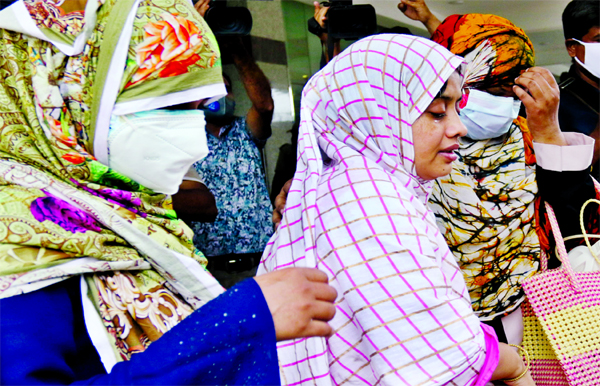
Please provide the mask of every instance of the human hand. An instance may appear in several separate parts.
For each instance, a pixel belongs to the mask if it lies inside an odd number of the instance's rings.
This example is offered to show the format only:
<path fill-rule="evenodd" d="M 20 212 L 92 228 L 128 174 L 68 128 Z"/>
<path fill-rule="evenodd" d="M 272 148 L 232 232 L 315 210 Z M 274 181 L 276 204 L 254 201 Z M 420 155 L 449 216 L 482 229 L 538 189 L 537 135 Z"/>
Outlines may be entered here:
<path fill-rule="evenodd" d="M 293 180 L 291 179 L 285 183 L 280 192 L 275 198 L 273 214 L 272 215 L 272 220 L 274 224 L 276 230 L 278 226 L 282 219 L 282 214 L 286 204 L 288 192 Z"/>
<path fill-rule="evenodd" d="M 424 0 L 402 0 L 397 4 L 398 9 L 402 12 L 409 18 L 413 20 L 419 21 L 425 24 L 433 15 L 427 6 Z"/>
<path fill-rule="evenodd" d="M 194 7 L 203 18 L 204 18 L 206 11 L 209 9 L 211 0 L 198 0 L 194 5 Z"/>
<path fill-rule="evenodd" d="M 336 311 L 333 303 L 337 296 L 337 291 L 331 286 L 327 284 L 328 278 L 324 272 L 313 268 L 285 268 L 254 277 L 261 289 L 273 318 L 277 341 L 314 336 L 329 336 L 334 332 L 327 322 L 332 319 Z"/>
<path fill-rule="evenodd" d="M 322 6 L 319 2 L 315 1 L 313 4 L 315 8 L 314 13 L 314 17 L 315 19 L 318 23 L 321 28 L 325 28 L 325 22 L 327 19 L 327 13 L 329 9 L 329 7 Z"/>
<path fill-rule="evenodd" d="M 515 79 L 515 86 L 513 86 L 513 90 L 517 96 L 522 102 L 526 109 L 527 115 L 527 124 L 532 135 L 534 141 L 541 143 L 553 144 L 563 146 L 567 145 L 566 141 L 559 127 L 558 112 L 560 96 L 560 91 L 557 83 L 554 77 L 549 70 L 539 67 L 532 67 Z"/>

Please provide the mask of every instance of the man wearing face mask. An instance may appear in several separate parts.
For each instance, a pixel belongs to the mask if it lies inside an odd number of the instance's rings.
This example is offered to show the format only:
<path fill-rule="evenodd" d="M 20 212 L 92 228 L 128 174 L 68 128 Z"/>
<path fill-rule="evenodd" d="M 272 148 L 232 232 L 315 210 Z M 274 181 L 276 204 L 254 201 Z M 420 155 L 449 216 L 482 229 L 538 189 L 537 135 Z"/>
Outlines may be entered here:
<path fill-rule="evenodd" d="M 263 250 L 273 232 L 271 217 L 272 208 L 266 186 L 261 151 L 271 133 L 271 123 L 273 111 L 273 103 L 269 82 L 242 43 L 238 36 L 222 41 L 221 49 L 230 54 L 252 105 L 244 117 L 234 117 L 235 103 L 230 77 L 223 75 L 228 95 L 214 102 L 200 107 L 206 115 L 207 142 L 210 152 L 206 158 L 194 165 L 201 180 L 209 189 L 203 195 L 214 194 L 218 215 L 213 223 L 196 221 L 191 223 L 195 234 L 194 245 L 207 256 L 209 263 L 208 270 L 227 288 L 244 278 L 254 276 Z"/>
<path fill-rule="evenodd" d="M 599 1 L 575 0 L 568 4 L 563 13 L 562 17 L 566 48 L 573 61 L 571 68 L 560 84 L 561 93 L 560 97 L 559 118 L 561 130 L 579 132 L 592 136 L 596 141 L 592 174 L 598 179 L 600 175 L 600 168 L 598 162 L 600 155 L 599 121 L 600 95 L 600 5 Z"/>

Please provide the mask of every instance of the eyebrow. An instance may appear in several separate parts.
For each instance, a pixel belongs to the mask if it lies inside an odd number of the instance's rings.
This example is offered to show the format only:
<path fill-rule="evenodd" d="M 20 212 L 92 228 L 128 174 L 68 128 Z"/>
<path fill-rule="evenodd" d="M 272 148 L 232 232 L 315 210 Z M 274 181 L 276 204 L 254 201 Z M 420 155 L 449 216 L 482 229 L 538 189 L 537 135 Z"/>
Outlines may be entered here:
<path fill-rule="evenodd" d="M 444 92 L 443 94 L 436 96 L 437 97 L 433 99 L 440 99 L 448 101 L 453 101 L 454 99 L 452 96 L 448 95 Z M 463 94 L 461 94 L 459 98 L 455 99 L 457 100 L 461 100 L 463 96 Z"/>

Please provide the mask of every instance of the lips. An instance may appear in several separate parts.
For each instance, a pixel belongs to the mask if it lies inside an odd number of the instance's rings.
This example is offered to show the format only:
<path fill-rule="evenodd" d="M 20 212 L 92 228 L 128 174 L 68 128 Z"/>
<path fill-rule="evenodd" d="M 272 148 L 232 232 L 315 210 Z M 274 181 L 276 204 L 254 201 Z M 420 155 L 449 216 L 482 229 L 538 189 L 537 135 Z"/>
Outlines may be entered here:
<path fill-rule="evenodd" d="M 454 145 L 448 147 L 444 149 L 440 150 L 440 152 L 449 153 L 451 153 L 460 148 L 458 144 L 454 144 Z"/>
<path fill-rule="evenodd" d="M 458 157 L 458 156 L 455 152 L 459 147 L 458 143 L 453 145 L 439 151 L 438 154 L 449 163 L 454 162 Z"/>

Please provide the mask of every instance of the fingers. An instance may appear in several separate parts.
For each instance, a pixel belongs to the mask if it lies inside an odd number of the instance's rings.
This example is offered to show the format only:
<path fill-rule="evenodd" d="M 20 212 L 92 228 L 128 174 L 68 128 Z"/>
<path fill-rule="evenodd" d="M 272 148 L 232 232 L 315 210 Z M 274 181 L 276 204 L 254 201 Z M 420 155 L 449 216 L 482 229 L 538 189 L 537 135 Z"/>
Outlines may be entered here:
<path fill-rule="evenodd" d="M 315 297 L 316 299 L 332 303 L 336 300 L 337 296 L 337 291 L 331 286 L 327 284 L 323 283 L 315 283 L 314 286 Z"/>
<path fill-rule="evenodd" d="M 314 268 L 296 268 L 310 281 L 317 282 L 326 283 L 328 282 L 328 278 L 324 271 Z"/>
<path fill-rule="evenodd" d="M 280 223 L 282 219 L 282 216 L 280 211 L 276 207 L 273 211 L 272 216 L 272 221 L 276 230 Z"/>
<path fill-rule="evenodd" d="M 566 144 L 564 136 L 560 130 L 558 119 L 558 111 L 560 96 L 560 91 L 556 82 L 552 74 L 546 69 L 538 67 L 534 67 L 521 74 L 515 81 L 515 85 L 513 89 L 516 95 L 522 102 L 526 109 L 528 126 L 533 136 L 534 141 L 562 146 Z"/>
<path fill-rule="evenodd" d="M 554 85 L 558 86 L 554 77 L 551 72 L 547 69 L 542 67 L 532 67 L 527 70 L 524 74 L 537 74 L 541 75 L 552 88 L 553 88 L 553 84 Z"/>
<path fill-rule="evenodd" d="M 329 337 L 333 334 L 333 330 L 331 326 L 326 322 L 317 320 L 313 320 L 308 323 L 306 328 L 301 337 L 319 336 L 322 337 Z"/>
<path fill-rule="evenodd" d="M 542 99 L 552 99 L 559 98 L 560 92 L 555 80 L 550 71 L 539 67 L 535 67 L 529 69 L 518 77 L 515 81 L 515 83 L 525 88 L 533 98 L 537 100 Z"/>
<path fill-rule="evenodd" d="M 327 275 L 317 269 L 311 268 L 286 268 L 255 277 L 254 279 L 261 289 L 273 318 L 277 341 L 309 336 L 326 336 L 331 333 L 331 328 L 325 323 L 333 318 L 336 310 L 333 302 L 337 296 L 336 290 L 327 284 Z"/>
<path fill-rule="evenodd" d="M 277 229 L 282 219 L 282 214 L 286 204 L 287 197 L 291 184 L 293 180 L 291 179 L 285 183 L 280 192 L 275 198 L 273 214 L 272 215 L 272 220 L 276 229 Z"/>
<path fill-rule="evenodd" d="M 286 196 L 289 191 L 290 188 L 293 181 L 293 179 L 291 179 L 287 181 L 282 188 L 282 191 L 285 192 Z"/>
<path fill-rule="evenodd" d="M 514 87 L 513 85 L 513 90 L 517 96 L 525 106 L 527 109 L 527 106 L 534 103 L 534 101 L 533 97 L 526 92 L 523 88 L 516 85 Z"/>
<path fill-rule="evenodd" d="M 194 4 L 194 7 L 199 14 L 203 17 L 204 17 L 206 12 L 208 9 L 210 5 L 211 4 L 209 4 L 211 0 L 200 0 Z"/>
<path fill-rule="evenodd" d="M 312 320 L 326 321 L 332 320 L 336 312 L 336 308 L 331 302 L 321 301 L 316 301 L 311 304 Z"/>

